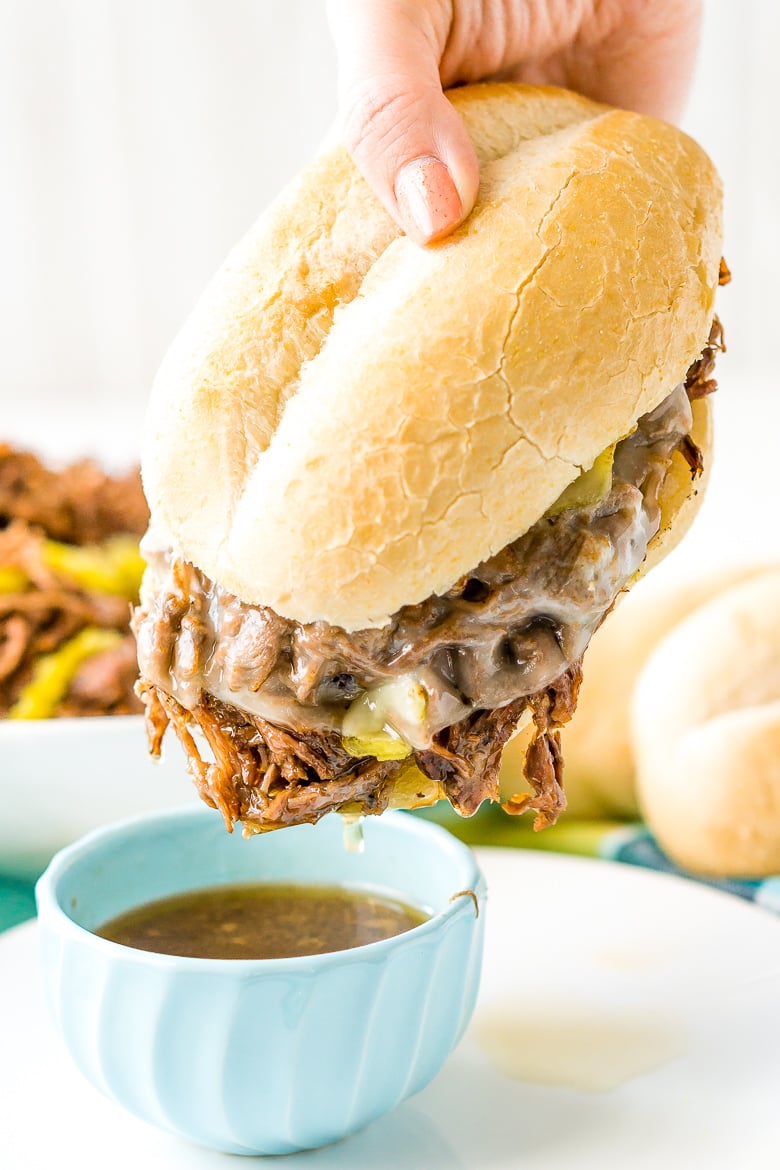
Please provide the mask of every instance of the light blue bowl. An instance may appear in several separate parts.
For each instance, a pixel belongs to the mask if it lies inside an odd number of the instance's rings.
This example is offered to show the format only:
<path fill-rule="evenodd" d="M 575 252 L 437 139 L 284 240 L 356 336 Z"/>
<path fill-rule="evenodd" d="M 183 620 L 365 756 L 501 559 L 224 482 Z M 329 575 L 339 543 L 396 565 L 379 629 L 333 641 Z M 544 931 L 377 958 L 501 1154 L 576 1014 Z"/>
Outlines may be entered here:
<path fill-rule="evenodd" d="M 441 828 L 400 812 L 366 819 L 364 853 L 346 853 L 340 817 L 248 839 L 226 833 L 220 815 L 197 807 L 133 819 L 95 832 L 56 855 L 37 886 L 44 979 L 51 1010 L 77 1066 L 96 1087 L 148 1122 L 215 1149 L 242 1154 L 278 1154 L 324 1145 L 360 1129 L 424 1087 L 438 1071 L 468 1024 L 476 998 L 482 954 L 485 884 L 471 851 Z M 432 919 L 399 936 L 350 950 L 317 956 L 268 960 L 210 960 L 157 955 L 107 941 L 90 932 L 112 917 L 140 903 L 198 887 L 252 880 L 353 884 L 389 892 L 432 910 Z M 471 889 L 477 898 L 457 895 Z"/>

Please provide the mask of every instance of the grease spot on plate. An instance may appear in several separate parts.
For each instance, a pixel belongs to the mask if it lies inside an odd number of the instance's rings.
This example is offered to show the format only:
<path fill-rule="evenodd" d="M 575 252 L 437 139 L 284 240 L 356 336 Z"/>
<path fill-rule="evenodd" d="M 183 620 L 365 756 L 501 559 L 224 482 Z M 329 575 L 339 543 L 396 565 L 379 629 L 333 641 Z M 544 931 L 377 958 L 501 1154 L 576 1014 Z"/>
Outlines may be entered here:
<path fill-rule="evenodd" d="M 657 1014 L 637 1014 L 600 1009 L 556 1009 L 554 1014 L 533 1010 L 532 1004 L 507 1005 L 507 1010 L 484 1013 L 475 1020 L 473 1035 L 499 1072 L 507 1077 L 533 1083 L 567 1087 L 594 1093 L 608 1092 L 633 1079 L 669 1063 L 684 1052 L 685 1038 L 681 1025 L 671 1018 Z"/>
<path fill-rule="evenodd" d="M 594 953 L 592 957 L 594 965 L 608 971 L 628 974 L 632 975 L 662 967 L 668 960 L 668 953 L 664 954 L 659 950 L 614 948 Z"/>

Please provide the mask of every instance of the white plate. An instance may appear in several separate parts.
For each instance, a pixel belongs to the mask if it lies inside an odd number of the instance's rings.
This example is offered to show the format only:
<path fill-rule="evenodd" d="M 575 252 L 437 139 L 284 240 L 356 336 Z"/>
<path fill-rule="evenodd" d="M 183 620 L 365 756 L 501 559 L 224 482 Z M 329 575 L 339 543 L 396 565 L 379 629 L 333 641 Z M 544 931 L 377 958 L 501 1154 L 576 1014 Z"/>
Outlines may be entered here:
<path fill-rule="evenodd" d="M 171 732 L 166 738 L 162 760 L 158 765 L 149 757 L 142 716 L 106 716 L 26 721 L 0 720 L 0 863 L 5 872 L 37 874 L 59 848 L 100 825 L 132 815 L 192 802 L 198 798 L 186 771 L 184 755 Z"/>
<path fill-rule="evenodd" d="M 705 887 L 649 871 L 561 856 L 489 848 L 478 852 L 489 883 L 486 963 L 477 1014 L 466 1038 L 435 1081 L 422 1094 L 350 1140 L 311 1154 L 263 1159 L 285 1170 L 511 1170 L 776 1170 L 780 1162 L 780 922 L 768 913 Z M 56 1170 L 76 1164 L 82 1170 L 205 1170 L 240 1165 L 234 1158 L 199 1149 L 133 1119 L 90 1087 L 71 1066 L 45 1014 L 36 969 L 36 929 L 29 923 L 0 938 L 0 1165 L 11 1170 Z"/>

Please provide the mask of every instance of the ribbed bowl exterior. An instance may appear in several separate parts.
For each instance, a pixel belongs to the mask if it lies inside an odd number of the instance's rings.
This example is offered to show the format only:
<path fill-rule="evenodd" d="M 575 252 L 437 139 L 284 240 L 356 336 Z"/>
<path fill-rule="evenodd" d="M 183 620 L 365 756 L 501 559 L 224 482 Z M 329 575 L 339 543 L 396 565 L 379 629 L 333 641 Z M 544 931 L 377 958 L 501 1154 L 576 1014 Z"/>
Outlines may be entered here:
<path fill-rule="evenodd" d="M 327 1144 L 365 1126 L 426 1085 L 438 1071 L 463 1032 L 473 1010 L 480 972 L 484 917 L 470 896 L 456 897 L 424 925 L 395 938 L 350 951 L 295 960 L 229 961 L 182 959 L 139 952 L 98 938 L 67 912 L 69 896 L 83 918 L 85 891 L 68 895 L 68 854 L 76 850 L 75 868 L 90 851 L 102 853 L 104 830 L 60 855 L 38 885 L 44 978 L 53 1015 L 77 1066 L 96 1087 L 145 1120 L 214 1149 L 245 1154 L 279 1154 Z M 438 828 L 398 813 L 383 827 L 392 835 L 393 863 L 406 835 L 413 841 L 409 862 L 422 847 L 426 864 L 437 867 L 439 879 L 449 866 L 452 894 L 472 888 L 482 909 L 485 885 L 469 851 Z M 307 856 L 318 832 L 337 865 L 355 871 L 337 840 L 340 825 L 314 830 L 307 842 Z M 204 813 L 189 810 L 167 816 L 169 828 L 202 822 Z M 367 843 L 381 867 L 384 829 L 378 825 Z M 104 858 L 97 869 L 111 886 L 110 861 Z M 138 836 L 142 822 L 134 821 L 129 831 Z M 408 884 L 399 883 L 401 894 L 410 895 Z M 276 880 L 294 880 L 284 871 Z M 230 880 L 247 880 L 243 871 Z M 333 881 L 332 869 L 321 880 Z"/>

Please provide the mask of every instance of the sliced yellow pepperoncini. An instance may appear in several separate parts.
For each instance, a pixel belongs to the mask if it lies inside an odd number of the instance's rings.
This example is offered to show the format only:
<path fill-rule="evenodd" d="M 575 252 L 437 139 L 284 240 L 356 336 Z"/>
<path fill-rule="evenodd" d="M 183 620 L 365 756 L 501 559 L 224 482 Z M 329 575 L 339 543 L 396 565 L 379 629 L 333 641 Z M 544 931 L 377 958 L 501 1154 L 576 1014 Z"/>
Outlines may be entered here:
<path fill-rule="evenodd" d="M 120 631 L 89 626 L 83 629 L 53 652 L 41 657 L 35 665 L 32 676 L 7 714 L 10 719 L 42 719 L 52 717 L 67 692 L 71 682 L 81 665 L 90 657 L 119 645 L 125 637 Z"/>
<path fill-rule="evenodd" d="M 101 545 L 91 545 L 77 546 L 46 539 L 42 541 L 41 554 L 44 564 L 53 571 L 69 579 L 83 589 L 125 597 L 131 601 L 137 598 L 145 565 L 139 550 L 137 538 L 130 535 L 121 535 L 110 538 Z"/>
<path fill-rule="evenodd" d="M 24 571 L 14 566 L 0 566 L 0 594 L 11 594 L 24 591 L 30 584 L 29 579 Z"/>
<path fill-rule="evenodd" d="M 371 756 L 381 761 L 404 759 L 411 755 L 412 747 L 388 728 L 365 736 L 344 736 L 343 741 L 344 747 L 349 754 L 355 757 Z"/>
<path fill-rule="evenodd" d="M 612 444 L 598 456 L 591 467 L 580 474 L 573 482 L 569 484 L 544 515 L 548 518 L 553 518 L 571 508 L 589 507 L 600 502 L 611 491 L 613 462 L 616 443 Z"/>

